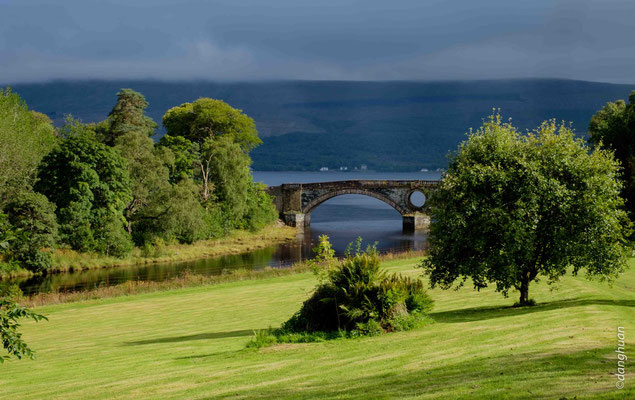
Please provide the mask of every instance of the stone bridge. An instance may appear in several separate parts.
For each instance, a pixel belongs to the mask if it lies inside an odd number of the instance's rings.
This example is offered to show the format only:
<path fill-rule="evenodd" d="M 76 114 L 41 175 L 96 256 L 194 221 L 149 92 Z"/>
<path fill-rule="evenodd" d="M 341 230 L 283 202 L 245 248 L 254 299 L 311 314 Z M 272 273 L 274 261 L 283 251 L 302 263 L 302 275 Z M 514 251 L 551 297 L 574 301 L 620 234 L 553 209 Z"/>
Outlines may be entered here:
<path fill-rule="evenodd" d="M 318 206 L 327 200 L 340 195 L 349 194 L 355 194 L 364 195 L 376 198 L 390 205 L 402 215 L 404 231 L 410 231 L 429 228 L 430 219 L 426 212 L 425 200 L 437 184 L 437 181 L 412 180 L 352 180 L 348 181 L 323 182 L 315 183 L 291 183 L 268 187 L 267 192 L 274 197 L 274 202 L 282 220 L 288 225 L 298 227 L 308 226 L 310 222 L 310 214 Z"/>

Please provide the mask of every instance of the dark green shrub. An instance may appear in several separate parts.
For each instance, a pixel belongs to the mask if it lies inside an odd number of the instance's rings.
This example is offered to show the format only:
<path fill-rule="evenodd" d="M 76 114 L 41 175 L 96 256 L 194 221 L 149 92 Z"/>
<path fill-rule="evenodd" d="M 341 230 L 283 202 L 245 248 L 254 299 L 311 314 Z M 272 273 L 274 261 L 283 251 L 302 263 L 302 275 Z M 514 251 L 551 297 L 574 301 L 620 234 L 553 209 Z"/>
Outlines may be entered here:
<path fill-rule="evenodd" d="M 427 315 L 433 306 L 433 301 L 427 293 L 421 281 L 396 274 L 388 275 L 381 269 L 379 257 L 375 247 L 368 247 L 366 251 L 360 251 L 361 243 L 359 239 L 355 245 L 350 245 L 345 259 L 336 265 L 327 236 L 322 236 L 317 250 L 317 261 L 313 262 L 314 272 L 320 281 L 314 292 L 303 304 L 300 310 L 284 323 L 280 329 L 271 329 L 254 332 L 254 339 L 246 346 L 259 348 L 281 343 L 295 343 L 316 342 L 334 339 L 377 335 L 389 331 L 402 331 L 422 326 L 431 321 Z"/>
<path fill-rule="evenodd" d="M 411 315 L 413 320 L 421 320 L 432 308 L 433 302 L 426 292 L 422 281 L 398 275 L 388 275 L 381 269 L 378 254 L 374 247 L 370 247 L 364 252 L 359 251 L 343 260 L 341 264 L 329 270 L 327 279 L 318 286 L 310 298 L 305 301 L 300 310 L 282 326 L 282 332 L 330 332 L 342 330 L 349 332 L 357 332 L 362 335 L 375 334 L 381 331 L 402 330 L 414 323 L 406 318 Z"/>
<path fill-rule="evenodd" d="M 337 289 L 330 285 L 319 285 L 316 289 L 312 296 L 304 302 L 299 312 L 292 316 L 288 321 L 283 324 L 282 329 L 291 332 L 300 332 L 331 331 L 338 330 L 340 326 L 340 319 L 341 310 L 338 310 L 338 306 L 336 302 L 337 294 Z"/>
<path fill-rule="evenodd" d="M 254 332 L 254 338 L 246 346 L 258 348 L 283 343 L 296 343 L 317 342 L 334 339 L 377 335 L 387 331 L 403 331 L 422 326 L 430 321 L 426 314 L 432 309 L 433 303 L 420 280 L 398 275 L 388 275 L 381 269 L 378 254 L 373 246 L 362 252 L 358 248 L 354 254 L 350 254 L 339 264 L 330 263 L 332 257 L 327 257 L 328 263 L 316 262 L 314 270 L 320 281 L 313 294 L 303 304 L 300 310 L 284 323 L 280 329 L 271 329 Z M 321 246 L 330 256 L 328 238 L 321 237 Z M 326 266 L 323 270 L 318 266 Z"/>

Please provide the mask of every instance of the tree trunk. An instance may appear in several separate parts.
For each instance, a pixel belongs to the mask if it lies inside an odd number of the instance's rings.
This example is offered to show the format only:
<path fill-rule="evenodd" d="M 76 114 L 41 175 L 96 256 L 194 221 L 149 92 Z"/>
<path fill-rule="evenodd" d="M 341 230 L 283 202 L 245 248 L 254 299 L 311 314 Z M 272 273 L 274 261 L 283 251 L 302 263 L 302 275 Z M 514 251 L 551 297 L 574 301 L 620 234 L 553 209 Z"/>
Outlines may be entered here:
<path fill-rule="evenodd" d="M 201 195 L 203 204 L 204 203 L 206 203 L 209 197 L 209 163 L 205 167 L 201 161 L 200 168 L 201 166 L 202 180 L 202 190 Z"/>
<path fill-rule="evenodd" d="M 524 306 L 528 304 L 529 302 L 529 296 L 528 294 L 529 290 L 530 276 L 529 272 L 524 272 L 521 279 L 520 292 L 520 297 L 519 304 L 520 306 Z"/>
<path fill-rule="evenodd" d="M 202 189 L 201 193 L 202 201 L 205 205 L 206 211 L 208 206 L 207 202 L 210 196 L 210 190 L 211 192 L 210 183 L 210 178 L 211 166 L 210 168 L 211 160 L 211 155 L 205 162 L 201 161 L 199 163 L 201 169 L 202 179 Z"/>

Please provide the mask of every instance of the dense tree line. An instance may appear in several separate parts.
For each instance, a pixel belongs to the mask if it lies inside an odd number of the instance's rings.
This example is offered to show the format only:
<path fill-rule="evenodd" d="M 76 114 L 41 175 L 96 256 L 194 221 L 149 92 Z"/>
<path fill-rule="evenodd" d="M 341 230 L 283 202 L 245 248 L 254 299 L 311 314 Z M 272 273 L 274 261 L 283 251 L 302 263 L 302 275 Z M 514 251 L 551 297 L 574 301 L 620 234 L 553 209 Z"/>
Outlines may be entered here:
<path fill-rule="evenodd" d="M 261 143 L 253 119 L 222 101 L 204 98 L 169 109 L 162 121 L 168 132 L 157 144 L 152 138 L 158 125 L 144 113 L 148 105 L 143 95 L 130 89 L 119 90 L 117 101 L 106 119 L 98 123 L 85 124 L 68 116 L 64 125 L 56 130 L 45 115 L 30 110 L 17 94 L 8 89 L 0 91 L 0 233 L 1 266 L 5 271 L 20 267 L 35 271 L 50 269 L 52 251 L 57 247 L 123 257 L 135 246 L 151 246 L 157 243 L 190 243 L 198 240 L 223 236 L 233 229 L 258 229 L 275 220 L 276 214 L 271 199 L 251 177 L 249 151 Z"/>

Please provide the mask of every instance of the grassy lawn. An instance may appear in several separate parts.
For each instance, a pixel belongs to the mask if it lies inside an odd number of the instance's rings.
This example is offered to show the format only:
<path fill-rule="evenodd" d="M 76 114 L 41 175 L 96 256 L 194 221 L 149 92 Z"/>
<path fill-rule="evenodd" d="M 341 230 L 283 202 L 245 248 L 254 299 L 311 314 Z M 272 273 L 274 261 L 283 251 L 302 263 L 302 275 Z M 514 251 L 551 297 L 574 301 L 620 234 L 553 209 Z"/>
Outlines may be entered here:
<path fill-rule="evenodd" d="M 178 399 L 235 398 L 340 398 L 344 399 L 395 398 L 550 398 L 635 398 L 635 364 L 628 360 L 625 390 L 615 389 L 617 326 L 625 326 L 627 356 L 635 358 L 635 267 L 631 269 L 612 286 L 579 278 L 565 278 L 554 292 L 544 283 L 531 286 L 529 294 L 541 304 L 533 308 L 509 309 L 518 295 L 506 299 L 492 290 L 476 292 L 469 287 L 456 291 L 432 290 L 436 305 L 433 316 L 437 323 L 412 331 L 388 334 L 377 337 L 306 344 L 281 345 L 257 350 L 244 348 L 254 330 L 277 326 L 297 310 L 315 284 L 312 274 L 304 273 L 280 277 L 41 307 L 36 310 L 49 316 L 50 322 L 24 323 L 24 337 L 38 355 L 37 361 L 12 361 L 0 366 L 0 399 L 88 399 L 171 398 Z M 385 262 L 391 270 L 419 274 L 414 269 L 418 259 Z"/>

